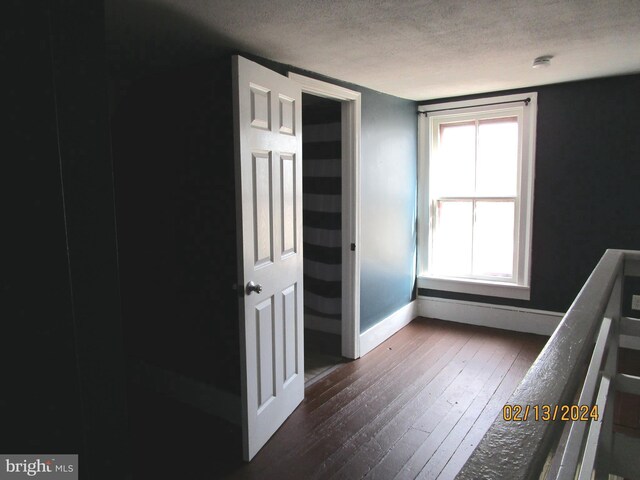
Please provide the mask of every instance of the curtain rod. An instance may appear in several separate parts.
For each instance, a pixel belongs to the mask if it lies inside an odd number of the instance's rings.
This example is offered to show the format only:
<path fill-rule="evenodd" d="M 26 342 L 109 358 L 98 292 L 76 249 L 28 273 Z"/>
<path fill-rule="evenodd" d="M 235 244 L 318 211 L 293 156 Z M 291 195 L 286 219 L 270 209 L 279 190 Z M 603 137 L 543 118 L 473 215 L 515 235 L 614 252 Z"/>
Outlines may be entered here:
<path fill-rule="evenodd" d="M 491 106 L 495 105 L 508 104 L 520 102 L 524 102 L 527 107 L 532 99 L 528 96 L 527 98 L 519 100 L 506 101 L 490 103 L 478 105 L 474 105 L 462 107 L 455 107 L 435 110 L 425 111 L 418 111 L 417 114 L 423 114 L 426 116 L 430 113 L 453 110 L 464 109 L 475 107 Z"/>

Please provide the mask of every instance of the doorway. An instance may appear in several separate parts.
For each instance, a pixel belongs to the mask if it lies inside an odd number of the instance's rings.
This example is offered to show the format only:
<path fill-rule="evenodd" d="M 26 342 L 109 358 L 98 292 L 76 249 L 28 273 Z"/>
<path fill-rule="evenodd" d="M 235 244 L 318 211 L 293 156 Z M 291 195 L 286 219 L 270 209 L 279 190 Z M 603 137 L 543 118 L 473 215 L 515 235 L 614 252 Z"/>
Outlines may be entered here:
<path fill-rule="evenodd" d="M 339 101 L 303 92 L 302 101 L 303 240 L 304 276 L 304 351 L 305 385 L 309 386 L 327 374 L 344 360 L 341 354 L 342 314 L 342 131 L 341 105 Z"/>
<path fill-rule="evenodd" d="M 339 312 L 338 318 L 328 318 L 335 323 L 319 322 L 313 316 L 313 298 L 309 304 L 310 310 L 305 309 L 305 326 L 328 325 L 327 331 L 309 329 L 310 335 L 305 335 L 305 347 L 320 350 L 334 357 L 352 359 L 360 357 L 360 227 L 359 180 L 361 121 L 361 93 L 326 82 L 289 72 L 288 77 L 300 85 L 303 96 L 302 105 L 323 105 L 331 111 L 332 125 L 305 132 L 304 124 L 313 122 L 313 111 L 303 116 L 303 144 L 318 138 L 318 131 L 323 131 L 333 139 L 328 140 L 331 146 L 324 145 L 324 150 L 334 148 L 333 155 L 339 150 L 339 161 L 325 167 L 326 175 L 340 180 L 322 180 L 326 185 L 333 184 L 333 191 L 338 191 L 339 195 L 333 198 L 333 210 L 340 213 L 333 216 L 333 222 L 339 221 L 339 236 L 335 233 L 324 234 L 327 242 L 334 248 L 340 246 L 333 251 L 334 257 L 337 251 L 341 261 L 330 268 L 333 281 L 340 270 L 340 281 L 323 287 L 331 290 L 334 300 L 330 301 L 333 313 Z M 308 210 L 315 199 L 309 198 L 308 180 L 303 182 L 303 209 Z M 307 258 L 312 249 L 307 247 L 314 234 L 307 237 L 308 231 L 303 234 L 304 240 L 303 257 Z M 314 281 L 306 278 L 313 271 L 308 262 L 305 269 L 305 288 Z M 303 175 L 305 167 L 305 154 L 303 154 Z M 339 349 L 335 346 L 338 338 L 340 342 Z M 339 122 L 335 122 L 339 108 Z"/>

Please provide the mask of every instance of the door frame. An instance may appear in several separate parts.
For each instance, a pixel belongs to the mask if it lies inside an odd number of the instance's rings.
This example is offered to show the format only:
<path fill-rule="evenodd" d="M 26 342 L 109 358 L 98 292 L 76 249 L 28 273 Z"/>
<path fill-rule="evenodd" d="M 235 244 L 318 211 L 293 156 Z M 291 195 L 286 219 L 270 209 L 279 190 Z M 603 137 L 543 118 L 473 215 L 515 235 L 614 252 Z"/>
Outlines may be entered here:
<path fill-rule="evenodd" d="M 360 192 L 361 112 L 361 93 L 323 81 L 288 71 L 288 77 L 300 85 L 303 93 L 307 93 L 341 102 L 342 154 L 342 226 L 342 297 L 341 346 L 342 356 L 353 359 L 360 358 Z"/>

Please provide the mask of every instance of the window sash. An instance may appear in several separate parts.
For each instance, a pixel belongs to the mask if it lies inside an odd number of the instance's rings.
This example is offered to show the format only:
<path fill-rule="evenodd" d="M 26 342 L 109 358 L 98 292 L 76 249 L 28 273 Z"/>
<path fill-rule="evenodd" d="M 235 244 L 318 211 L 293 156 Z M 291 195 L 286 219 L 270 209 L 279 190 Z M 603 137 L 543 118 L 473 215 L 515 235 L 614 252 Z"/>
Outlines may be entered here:
<path fill-rule="evenodd" d="M 520 131 L 522 127 L 521 117 L 514 110 L 498 114 L 473 115 L 455 119 L 435 119 L 433 127 L 432 150 L 436 161 L 431 164 L 431 175 L 437 168 L 440 181 L 433 185 L 433 191 L 438 190 L 439 196 L 466 193 L 470 196 L 488 195 L 484 192 L 496 193 L 495 187 L 504 196 L 518 195 L 518 168 L 520 157 L 521 136 Z M 510 145 L 517 150 L 509 152 L 509 144 L 507 143 L 507 151 L 499 148 L 487 157 L 486 143 L 491 137 L 491 131 L 482 133 L 484 127 L 499 124 L 515 126 L 517 134 L 510 139 L 516 143 Z M 486 185 L 487 179 L 506 170 L 508 174 L 506 192 L 503 184 L 499 186 L 493 185 L 494 191 Z M 495 168 L 505 153 L 515 154 L 515 162 L 502 165 L 502 168 Z M 457 142 L 453 140 L 445 141 L 444 136 L 448 133 L 458 137 Z M 450 183 L 452 173 L 456 178 L 455 186 Z M 465 128 L 467 133 L 456 133 L 459 128 Z M 462 181 L 459 177 L 461 168 L 465 170 Z M 461 161 L 464 165 L 456 170 L 456 164 Z M 460 181 L 468 184 L 460 188 Z M 452 158 L 451 147 L 455 153 Z"/>
<path fill-rule="evenodd" d="M 506 298 L 529 299 L 530 295 L 534 173 L 535 169 L 535 149 L 537 102 L 537 92 L 528 92 L 519 94 L 489 97 L 418 106 L 418 111 L 428 114 L 419 116 L 418 149 L 419 160 L 418 171 L 419 182 L 418 187 L 419 202 L 418 213 L 418 288 L 424 288 Z M 434 214 L 433 216 L 433 200 L 460 199 L 512 199 L 512 192 L 495 192 L 488 190 L 482 192 L 450 191 L 437 190 L 432 170 L 440 123 L 466 122 L 494 118 L 504 118 L 517 115 L 518 123 L 518 144 L 517 189 L 515 202 L 514 247 L 513 258 L 515 267 L 511 281 L 505 281 L 500 278 L 479 279 L 468 277 L 446 277 L 434 272 L 432 251 Z M 527 97 L 531 100 L 525 105 L 521 100 Z"/>
<path fill-rule="evenodd" d="M 458 274 L 446 271 L 438 267 L 435 261 L 431 265 L 430 273 L 440 277 L 485 280 L 495 282 L 517 282 L 518 245 L 517 234 L 518 213 L 517 209 L 518 199 L 514 196 L 487 197 L 483 196 L 461 196 L 459 197 L 437 197 L 432 199 L 430 211 L 430 217 L 432 222 L 430 251 L 432 260 L 438 253 L 438 245 L 442 232 L 436 227 L 440 224 L 441 216 L 441 209 L 439 205 L 445 203 L 471 203 L 470 225 L 471 235 L 470 243 L 468 252 L 461 252 L 461 255 L 470 254 L 469 267 L 466 273 Z M 474 273 L 475 267 L 477 241 L 477 206 L 478 202 L 487 203 L 508 203 L 513 205 L 512 229 L 510 243 L 512 249 L 511 262 L 511 275 L 485 275 L 478 273 Z"/>
<path fill-rule="evenodd" d="M 497 111 L 462 113 L 439 116 L 432 120 L 432 141 L 431 145 L 433 161 L 430 168 L 431 196 L 431 211 L 429 257 L 431 259 L 429 273 L 435 276 L 514 283 L 518 283 L 518 238 L 519 214 L 518 210 L 520 190 L 519 186 L 522 140 L 522 107 L 510 108 Z M 516 176 L 515 180 L 516 190 L 515 195 L 489 195 L 478 193 L 478 167 L 480 134 L 479 129 L 482 122 L 516 121 L 517 129 Z M 513 231 L 511 237 L 511 275 L 487 275 L 476 273 L 475 257 L 477 245 L 475 236 L 477 201 L 510 201 L 514 206 Z M 455 192 L 455 188 L 442 188 L 434 174 L 434 167 L 442 168 L 441 159 L 435 159 L 442 146 L 442 136 L 447 126 L 473 126 L 474 132 L 473 171 L 469 173 L 473 179 L 473 185 L 468 195 L 446 195 Z M 438 204 L 442 202 L 463 202 L 466 201 L 472 203 L 469 251 L 461 251 L 457 262 L 461 262 L 468 256 L 468 270 L 464 273 L 460 270 L 456 272 L 442 268 L 436 256 L 439 237 L 438 230 L 440 223 Z"/>

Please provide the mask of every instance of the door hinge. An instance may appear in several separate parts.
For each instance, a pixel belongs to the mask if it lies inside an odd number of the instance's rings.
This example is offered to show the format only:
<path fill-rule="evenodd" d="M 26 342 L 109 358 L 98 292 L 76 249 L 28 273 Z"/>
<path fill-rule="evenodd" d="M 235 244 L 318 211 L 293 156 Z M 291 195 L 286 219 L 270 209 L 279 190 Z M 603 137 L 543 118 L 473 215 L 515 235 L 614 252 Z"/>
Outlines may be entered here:
<path fill-rule="evenodd" d="M 355 243 L 351 243 L 350 245 L 350 249 L 351 251 L 355 251 L 356 247 Z"/>

